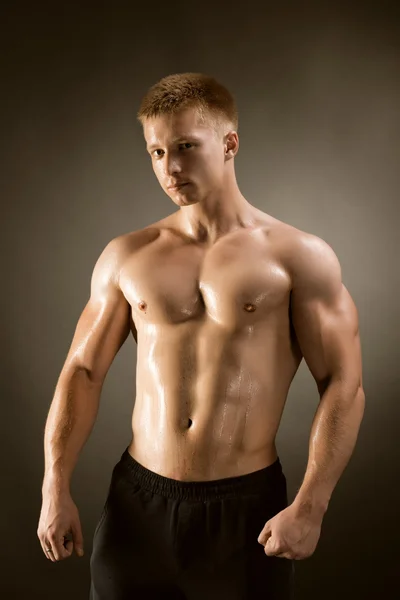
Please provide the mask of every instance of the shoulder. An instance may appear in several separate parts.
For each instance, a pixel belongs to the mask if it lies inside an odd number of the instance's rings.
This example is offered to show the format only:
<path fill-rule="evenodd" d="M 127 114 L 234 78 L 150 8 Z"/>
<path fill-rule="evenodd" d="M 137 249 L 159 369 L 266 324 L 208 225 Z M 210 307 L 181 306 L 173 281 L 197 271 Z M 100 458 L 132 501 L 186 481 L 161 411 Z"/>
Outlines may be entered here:
<path fill-rule="evenodd" d="M 323 285 L 330 280 L 336 287 L 341 279 L 341 267 L 337 255 L 331 246 L 320 237 L 312 233 L 297 228 L 270 215 L 264 214 L 264 220 L 263 227 L 267 242 L 291 279 L 293 289 L 301 286 L 319 283 Z"/>
<path fill-rule="evenodd" d="M 105 246 L 103 252 L 109 256 L 113 255 L 123 260 L 127 255 L 131 255 L 135 251 L 140 249 L 156 239 L 167 229 L 167 220 L 162 218 L 161 220 L 146 226 L 142 228 L 133 230 L 119 235 L 109 241 Z"/>
<path fill-rule="evenodd" d="M 296 307 L 301 311 L 305 306 L 314 307 L 324 305 L 334 310 L 349 322 L 356 332 L 358 328 L 358 311 L 354 301 L 349 291 L 343 282 L 341 264 L 332 246 L 319 236 L 293 228 L 287 232 L 288 237 L 287 242 L 284 246 L 286 251 L 285 262 L 291 281 L 291 291 L 292 307 Z"/>
<path fill-rule="evenodd" d="M 121 270 L 128 259 L 161 235 L 162 228 L 156 223 L 146 227 L 121 234 L 104 243 L 101 249 L 94 268 L 95 273 L 102 273 L 103 277 L 111 279 L 118 283 Z"/>
<path fill-rule="evenodd" d="M 311 294 L 314 290 L 317 295 L 331 297 L 339 292 L 342 286 L 342 274 L 340 262 L 332 246 L 322 238 L 312 233 L 304 231 L 282 222 L 277 228 L 276 236 L 279 240 L 279 253 L 291 279 L 293 290 L 308 290 Z"/>

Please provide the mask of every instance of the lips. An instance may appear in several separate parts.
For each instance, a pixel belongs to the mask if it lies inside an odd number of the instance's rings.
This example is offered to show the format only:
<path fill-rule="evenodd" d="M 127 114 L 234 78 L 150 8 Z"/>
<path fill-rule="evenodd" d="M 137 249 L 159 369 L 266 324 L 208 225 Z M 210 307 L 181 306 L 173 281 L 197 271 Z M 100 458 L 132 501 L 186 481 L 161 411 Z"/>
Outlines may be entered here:
<path fill-rule="evenodd" d="M 186 186 L 186 182 L 184 183 L 182 183 L 171 186 L 168 186 L 168 189 L 172 190 L 176 190 L 184 186 L 185 184 Z"/>

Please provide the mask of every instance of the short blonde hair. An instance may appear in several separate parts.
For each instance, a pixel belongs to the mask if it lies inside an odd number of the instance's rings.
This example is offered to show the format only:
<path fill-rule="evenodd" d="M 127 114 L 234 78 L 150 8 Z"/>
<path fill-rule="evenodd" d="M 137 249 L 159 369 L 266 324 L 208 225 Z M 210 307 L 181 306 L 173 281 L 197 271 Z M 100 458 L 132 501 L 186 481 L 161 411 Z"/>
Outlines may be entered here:
<path fill-rule="evenodd" d="M 212 77 L 201 73 L 189 73 L 170 74 L 163 78 L 151 87 L 142 100 L 137 114 L 137 118 L 143 127 L 145 119 L 166 114 L 172 114 L 187 108 L 195 108 L 201 124 L 209 123 L 218 135 L 227 126 L 231 129 L 238 130 L 238 113 L 235 100 L 227 88 Z"/>

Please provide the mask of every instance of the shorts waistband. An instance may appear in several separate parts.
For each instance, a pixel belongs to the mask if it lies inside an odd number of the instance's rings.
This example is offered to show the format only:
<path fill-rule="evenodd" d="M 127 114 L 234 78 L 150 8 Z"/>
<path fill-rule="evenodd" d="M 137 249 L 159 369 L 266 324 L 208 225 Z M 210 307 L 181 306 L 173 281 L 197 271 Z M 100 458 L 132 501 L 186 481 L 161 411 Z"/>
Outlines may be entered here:
<path fill-rule="evenodd" d="M 199 481 L 182 481 L 166 477 L 148 469 L 134 459 L 128 451 L 128 446 L 123 453 L 119 462 L 116 467 L 121 467 L 129 473 L 140 486 L 152 492 L 173 498 L 182 499 L 203 500 L 220 499 L 230 496 L 236 497 L 246 493 L 265 491 L 277 492 L 277 485 L 280 489 L 285 478 L 279 457 L 270 465 L 264 468 L 247 474 L 215 480 Z"/>

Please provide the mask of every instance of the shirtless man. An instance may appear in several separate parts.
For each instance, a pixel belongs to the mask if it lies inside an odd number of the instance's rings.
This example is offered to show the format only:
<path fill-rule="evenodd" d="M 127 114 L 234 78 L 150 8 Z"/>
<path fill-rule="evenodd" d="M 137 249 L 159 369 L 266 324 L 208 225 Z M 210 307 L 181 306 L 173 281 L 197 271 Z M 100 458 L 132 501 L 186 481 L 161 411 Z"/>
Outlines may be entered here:
<path fill-rule="evenodd" d="M 46 424 L 43 499 L 38 534 L 45 556 L 55 563 L 84 547 L 78 510 L 70 495 L 71 475 L 96 419 L 102 386 L 111 362 L 131 331 L 137 343 L 136 397 L 132 420 L 132 439 L 113 471 L 108 495 L 95 531 L 91 561 L 91 600 L 120 600 L 129 598 L 207 600 L 264 598 L 285 600 L 293 597 L 294 561 L 312 556 L 320 536 L 322 521 L 333 491 L 353 452 L 364 410 L 357 309 L 342 282 L 339 262 L 331 247 L 321 239 L 282 222 L 252 206 L 239 191 L 233 163 L 239 147 L 237 113 L 232 95 L 213 78 L 194 73 L 168 76 L 149 89 L 138 114 L 154 171 L 163 190 L 179 208 L 175 213 L 147 227 L 117 237 L 106 245 L 93 270 L 90 298 L 82 314 L 56 388 Z M 316 382 L 320 399 L 311 430 L 308 464 L 302 485 L 292 503 L 288 505 L 286 483 L 275 442 L 289 388 L 303 356 Z"/>

